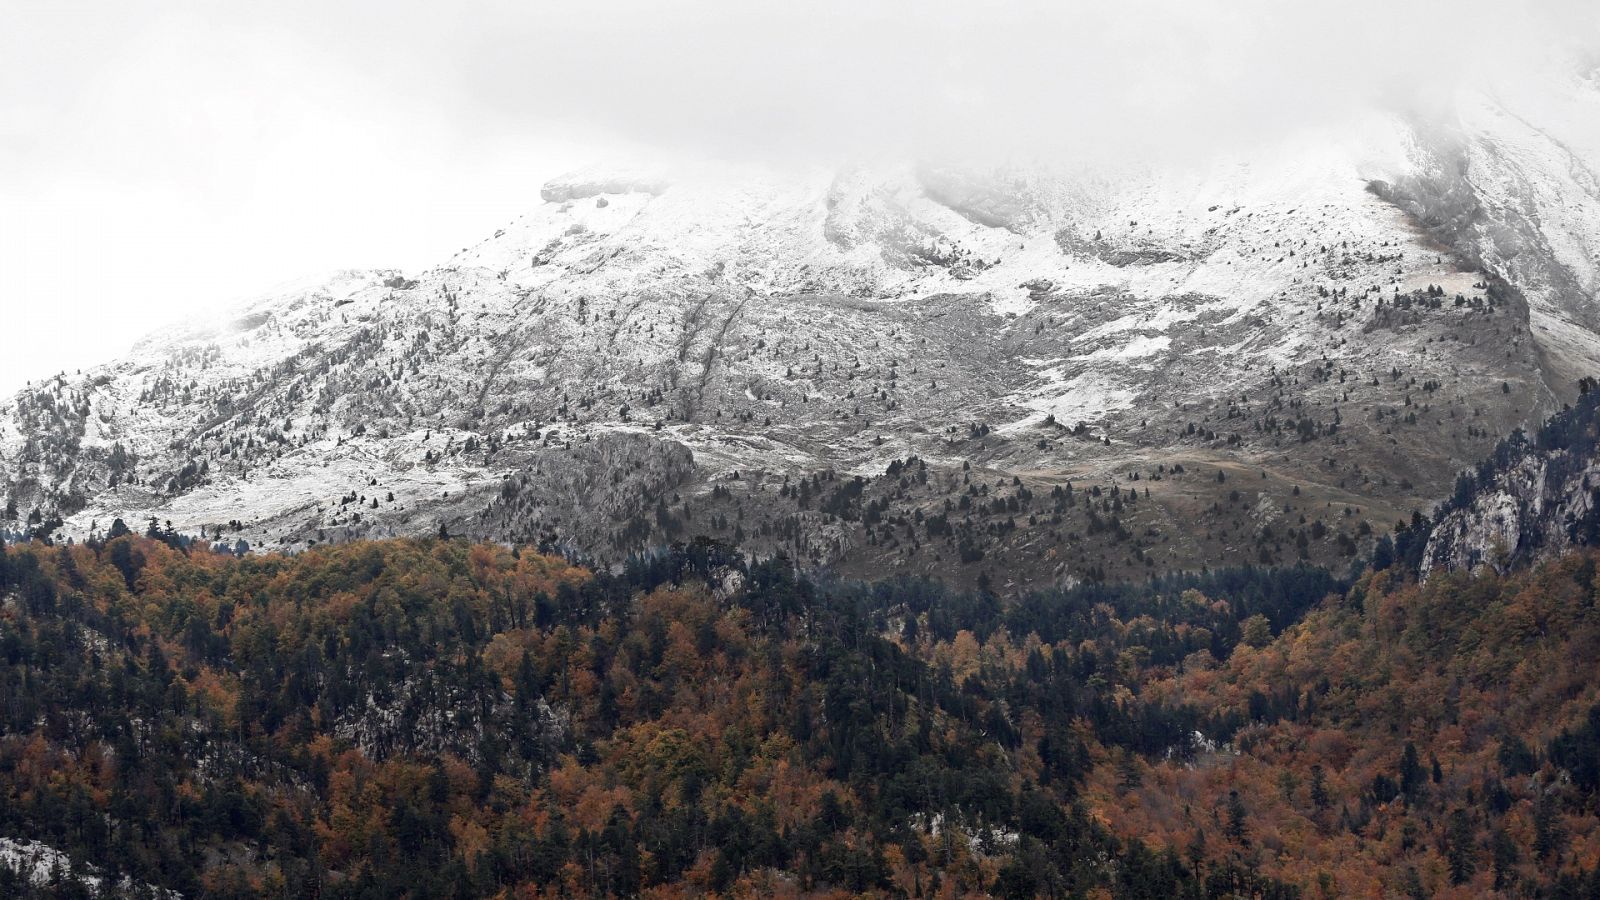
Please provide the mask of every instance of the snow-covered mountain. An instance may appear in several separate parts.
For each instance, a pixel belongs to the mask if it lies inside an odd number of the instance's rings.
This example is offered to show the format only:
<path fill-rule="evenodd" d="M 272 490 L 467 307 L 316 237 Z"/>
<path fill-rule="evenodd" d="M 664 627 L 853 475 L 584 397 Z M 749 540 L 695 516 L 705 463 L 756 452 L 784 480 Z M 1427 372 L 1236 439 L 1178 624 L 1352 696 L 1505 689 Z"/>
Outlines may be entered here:
<path fill-rule="evenodd" d="M 230 319 L 148 338 L 127 359 L 32 385 L 0 406 L 0 489 L 20 528 L 62 517 L 68 536 L 158 517 L 189 533 L 280 548 L 362 536 L 447 531 L 506 540 L 553 540 L 605 559 L 700 533 L 854 572 L 908 571 L 1019 582 L 1303 556 L 1332 563 L 1414 508 L 1425 509 L 1507 432 L 1555 410 L 1600 363 L 1600 89 L 1592 72 L 1526 98 L 1472 94 L 1445 123 L 1390 116 L 1187 167 L 1062 172 L 879 165 L 837 170 L 584 171 L 529 191 L 529 212 L 425 272 L 346 271 L 259 301 Z"/>

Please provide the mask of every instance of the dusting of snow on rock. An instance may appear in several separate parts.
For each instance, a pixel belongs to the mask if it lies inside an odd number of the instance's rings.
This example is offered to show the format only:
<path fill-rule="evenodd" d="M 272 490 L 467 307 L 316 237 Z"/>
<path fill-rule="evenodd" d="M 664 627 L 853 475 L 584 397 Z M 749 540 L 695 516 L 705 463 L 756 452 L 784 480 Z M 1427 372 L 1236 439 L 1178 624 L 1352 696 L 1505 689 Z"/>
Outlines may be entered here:
<path fill-rule="evenodd" d="M 1070 476 L 1114 479 L 1153 459 L 1268 469 L 1354 506 L 1426 507 L 1499 436 L 1559 406 L 1580 374 L 1599 370 L 1600 193 L 1595 187 L 1600 90 L 1574 78 L 1547 96 L 1466 99 L 1450 127 L 1382 115 L 1229 157 L 1117 171 L 965 170 L 918 164 L 817 168 L 591 168 L 528 190 L 527 212 L 422 271 L 338 271 L 140 343 L 126 359 L 35 384 L 0 403 L 0 497 L 16 510 L 0 527 L 15 532 L 61 520 L 58 536 L 102 535 L 116 516 L 140 531 L 150 517 L 225 545 L 293 549 L 354 538 L 438 533 L 583 546 L 612 558 L 705 530 L 826 563 L 880 543 L 857 517 L 797 506 L 793 484 L 810 473 L 876 476 L 911 455 L 955 471 L 974 465 L 1048 485 Z M 1181 491 L 1168 497 L 1176 521 L 1192 514 Z M 932 514 L 947 497 L 921 499 Z"/>

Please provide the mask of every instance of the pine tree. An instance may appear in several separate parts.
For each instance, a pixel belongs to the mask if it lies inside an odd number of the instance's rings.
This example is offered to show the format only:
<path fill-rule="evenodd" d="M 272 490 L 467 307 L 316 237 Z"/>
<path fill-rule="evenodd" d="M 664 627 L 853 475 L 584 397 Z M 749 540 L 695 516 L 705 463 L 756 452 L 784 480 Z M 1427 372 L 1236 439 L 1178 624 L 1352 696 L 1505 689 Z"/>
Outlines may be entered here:
<path fill-rule="evenodd" d="M 1562 855 L 1561 850 L 1566 839 L 1553 796 L 1549 794 L 1542 794 L 1535 805 L 1534 818 L 1535 837 L 1534 846 L 1535 853 L 1540 862 L 1559 864 Z"/>
<path fill-rule="evenodd" d="M 1315 807 L 1319 810 L 1327 810 L 1331 804 L 1331 798 L 1327 788 L 1325 771 L 1319 763 L 1311 768 L 1310 797 Z"/>
<path fill-rule="evenodd" d="M 1471 818 L 1465 810 L 1457 809 L 1451 814 L 1445 837 L 1445 855 L 1451 878 L 1453 884 L 1460 885 L 1470 881 L 1476 869 L 1476 859 L 1475 832 Z"/>
<path fill-rule="evenodd" d="M 1418 753 L 1413 743 L 1408 741 L 1405 746 L 1400 763 L 1399 772 L 1400 789 L 1409 802 L 1418 798 L 1427 778 L 1427 774 L 1420 761 Z"/>
<path fill-rule="evenodd" d="M 1245 821 L 1248 814 L 1238 790 L 1229 790 L 1227 809 L 1228 816 L 1225 828 L 1229 837 L 1242 845 L 1247 843 Z"/>

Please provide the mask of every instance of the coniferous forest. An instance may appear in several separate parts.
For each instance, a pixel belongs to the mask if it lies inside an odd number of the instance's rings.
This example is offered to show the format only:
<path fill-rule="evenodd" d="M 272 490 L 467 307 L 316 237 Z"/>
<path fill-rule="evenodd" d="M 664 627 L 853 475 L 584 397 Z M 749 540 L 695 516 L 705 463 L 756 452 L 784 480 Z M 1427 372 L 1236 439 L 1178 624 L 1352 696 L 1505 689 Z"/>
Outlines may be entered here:
<path fill-rule="evenodd" d="M 49 844 L 79 867 L 44 884 L 0 873 L 0 894 L 374 897 L 775 895 L 1228 897 L 1590 895 L 1600 886 L 1600 701 L 1592 674 L 1600 639 L 1595 553 L 1584 550 L 1511 576 L 1416 577 L 1400 565 L 1341 581 L 1313 568 L 1231 570 L 1004 597 L 913 580 L 834 584 L 800 577 L 784 559 L 749 564 L 735 549 L 704 540 L 600 573 L 536 551 L 434 538 L 355 543 L 290 555 L 231 555 L 158 534 L 69 546 L 8 546 L 0 564 L 0 836 Z"/>

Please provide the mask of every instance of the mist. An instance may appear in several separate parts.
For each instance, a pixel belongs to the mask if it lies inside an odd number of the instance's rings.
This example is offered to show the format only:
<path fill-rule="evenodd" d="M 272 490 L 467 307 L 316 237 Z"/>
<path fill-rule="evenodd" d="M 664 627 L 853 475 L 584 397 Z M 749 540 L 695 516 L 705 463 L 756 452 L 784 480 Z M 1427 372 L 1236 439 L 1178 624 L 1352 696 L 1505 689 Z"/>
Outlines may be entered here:
<path fill-rule="evenodd" d="M 1443 113 L 1463 86 L 1512 87 L 1550 62 L 1600 48 L 1600 5 L 1580 0 L 1351 1 L 1334 4 L 1287 4 L 1270 0 L 1083 2 L 831 2 L 800 4 L 703 0 L 664 4 L 629 0 L 596 4 L 496 6 L 480 20 L 466 14 L 446 21 L 381 15 L 356 16 L 336 28 L 366 33 L 367 66 L 422 91 L 443 91 L 494 128 L 516 131 L 536 122 L 652 148 L 760 159 L 854 159 L 865 155 L 1069 158 L 1082 161 L 1189 155 L 1271 139 L 1305 125 L 1328 126 L 1377 107 L 1424 115 Z M 418 53 L 390 54 L 390 47 L 417 47 Z"/>
<path fill-rule="evenodd" d="M 0 46 L 0 388 L 111 358 L 148 331 L 328 267 L 426 267 L 536 203 L 541 181 L 599 156 L 829 164 L 869 157 L 928 158 L 984 164 L 1019 160 L 1079 163 L 1180 160 L 1271 141 L 1306 127 L 1333 128 L 1374 108 L 1446 115 L 1456 91 L 1479 83 L 1514 88 L 1525 72 L 1600 48 L 1600 6 L 1579 0 L 1286 4 L 1264 0 L 1135 0 L 1121 3 L 851 2 L 508 3 L 294 2 L 255 5 L 11 0 Z"/>

